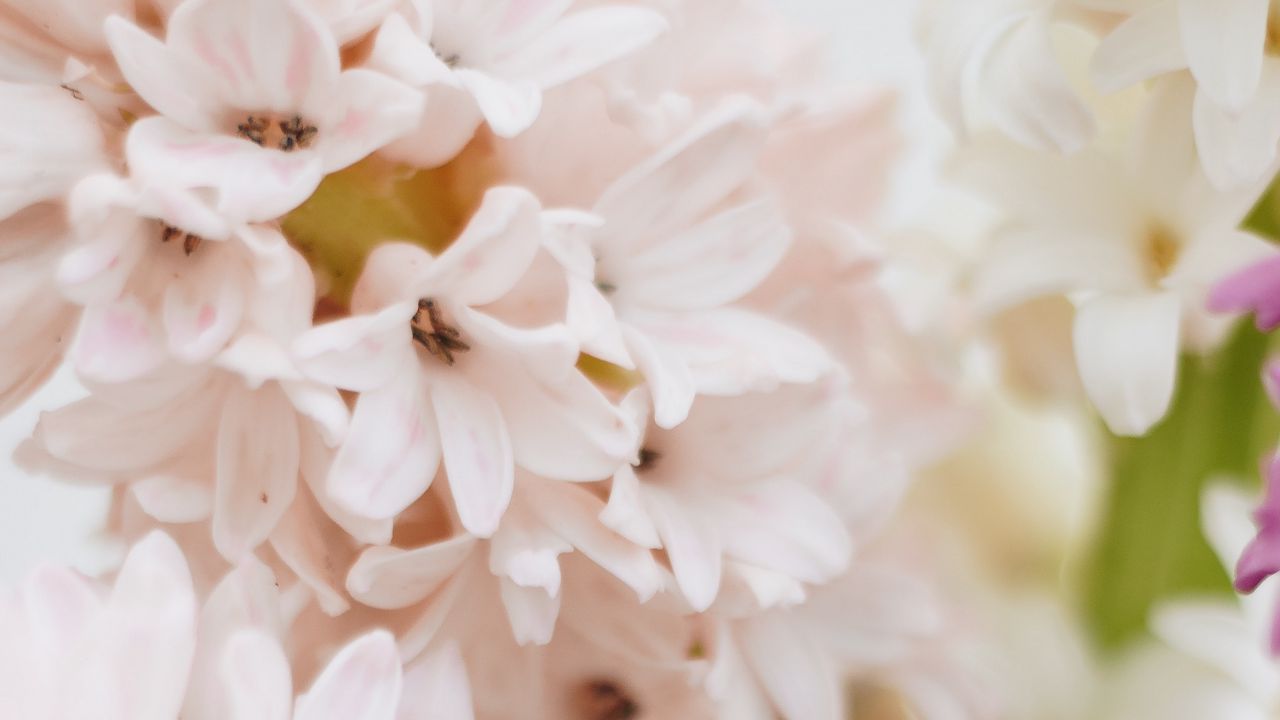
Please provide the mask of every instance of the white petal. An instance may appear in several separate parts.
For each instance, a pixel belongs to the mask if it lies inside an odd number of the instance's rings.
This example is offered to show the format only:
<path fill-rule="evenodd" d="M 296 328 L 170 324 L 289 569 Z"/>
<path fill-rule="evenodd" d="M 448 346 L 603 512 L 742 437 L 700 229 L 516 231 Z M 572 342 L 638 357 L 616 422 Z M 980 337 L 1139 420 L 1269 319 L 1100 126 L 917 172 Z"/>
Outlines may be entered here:
<path fill-rule="evenodd" d="M 208 519 L 213 507 L 213 494 L 208 482 L 202 479 L 164 475 L 157 475 L 131 483 L 130 488 L 139 504 L 145 512 L 160 521 L 168 523 L 188 523 Z"/>
<path fill-rule="evenodd" d="M 287 153 L 258 146 L 247 140 L 227 135 L 191 132 L 160 116 L 141 119 L 132 125 L 126 141 L 126 154 L 132 173 L 145 183 L 160 185 L 170 184 L 183 189 L 211 189 L 217 194 L 216 208 L 230 219 L 240 222 L 262 222 L 274 220 L 297 207 L 313 193 L 324 174 L 321 158 L 309 149 Z"/>
<path fill-rule="evenodd" d="M 280 645 L 275 639 L 256 630 L 245 630 L 237 633 L 228 640 L 224 649 L 220 668 L 226 687 L 231 720 L 289 720 L 293 703 L 291 673 L 288 662 Z"/>
<path fill-rule="evenodd" d="M 159 368 L 169 356 L 158 327 L 145 307 L 135 297 L 127 296 L 112 303 L 94 306 L 86 310 L 72 354 L 77 372 L 85 378 L 105 382 L 123 382 L 143 376 Z"/>
<path fill-rule="evenodd" d="M 328 664 L 314 682 L 310 690 L 299 698 L 294 716 L 295 720 L 395 720 L 403 685 L 403 673 L 394 637 L 385 630 L 377 630 L 358 638 L 344 647 Z"/>
<path fill-rule="evenodd" d="M 196 603 L 190 573 L 179 547 L 166 535 L 156 530 L 133 547 L 121 569 L 109 599 L 98 637 L 102 666 L 85 666 L 89 676 L 67 680 L 77 689 L 72 704 L 85 712 L 69 715 L 73 717 L 113 716 L 109 707 L 119 709 L 117 717 L 144 720 L 162 720 L 178 716 L 194 652 Z"/>
<path fill-rule="evenodd" d="M 516 642 L 521 645 L 544 645 L 550 642 L 559 612 L 560 604 L 560 595 L 551 596 L 541 588 L 535 587 L 529 588 L 518 585 L 506 577 L 501 577 L 500 582 L 501 596 Z"/>
<path fill-rule="evenodd" d="M 421 39 L 402 14 L 394 13 L 387 17 L 377 32 L 368 62 L 368 67 L 383 72 L 416 87 L 422 87 L 430 84 L 451 82 L 453 72 L 439 57 L 427 42 Z M 436 102 L 433 94 L 431 103 Z"/>
<path fill-rule="evenodd" d="M 206 69 L 182 53 L 177 53 L 150 34 L 120 17 L 110 17 L 105 24 L 105 33 L 118 66 L 129 84 L 152 108 L 186 128 L 194 130 L 215 130 L 215 118 L 221 107 L 214 91 L 213 79 L 208 75 Z"/>
<path fill-rule="evenodd" d="M 424 97 L 421 92 L 381 74 L 369 70 L 353 69 L 342 73 L 338 81 L 337 95 L 327 110 L 328 115 L 320 122 L 315 148 L 323 156 L 325 172 L 335 172 L 354 163 L 417 127 L 424 108 Z"/>
<path fill-rule="evenodd" d="M 169 20 L 167 41 L 171 49 L 202 65 L 208 74 L 202 80 L 215 84 L 225 105 L 236 110 L 265 113 L 301 113 L 308 116 L 328 101 L 339 72 L 339 55 L 336 41 L 320 19 L 293 0 L 191 0 L 180 5 Z"/>
<path fill-rule="evenodd" d="M 368 518 L 392 518 L 424 493 L 433 480 L 440 461 L 439 429 L 417 376 L 421 369 L 415 366 L 386 388 L 364 393 L 357 399 L 349 431 L 335 459 L 326 485 L 330 496 L 349 511 Z"/>
<path fill-rule="evenodd" d="M 1011 26 L 992 46 L 979 76 L 984 100 L 999 128 L 1022 144 L 1072 153 L 1083 146 L 1095 130 L 1091 113 L 1071 87 L 1054 53 L 1050 32 L 1051 10 L 1044 9 Z"/>
<path fill-rule="evenodd" d="M 270 536 L 270 545 L 280 559 L 312 592 L 322 611 L 331 616 L 341 615 L 351 607 L 342 590 L 344 571 L 348 564 L 349 542 L 324 515 L 315 500 L 306 492 L 302 492 L 294 499 Z"/>
<path fill-rule="evenodd" d="M 1178 9 L 1176 0 L 1163 0 L 1138 11 L 1118 26 L 1099 45 L 1093 56 L 1091 70 L 1095 84 L 1104 92 L 1114 92 L 1156 76 L 1185 67 L 1186 61 L 1181 42 Z"/>
<path fill-rule="evenodd" d="M 602 523 L 630 541 L 644 548 L 661 548 L 661 542 L 651 519 L 642 504 L 638 479 L 632 466 L 628 464 L 621 467 L 613 477 L 608 502 L 598 516 Z"/>
<path fill-rule="evenodd" d="M 472 697 L 465 664 L 457 646 L 449 643 L 442 648 L 429 653 L 416 660 L 405 669 L 404 691 L 397 720 L 474 720 Z"/>
<path fill-rule="evenodd" d="M 1078 308 L 1074 331 L 1075 353 L 1082 381 L 1089 396 L 1113 432 L 1123 435 L 1141 435 L 1164 416 L 1172 399 L 1178 356 L 1181 309 L 1179 299 L 1172 292 L 1143 295 L 1101 295 L 1086 301 Z"/>
<path fill-rule="evenodd" d="M 841 716 L 840 683 L 831 662 L 815 642 L 782 616 L 763 616 L 744 624 L 740 639 L 745 654 L 756 675 L 783 716 L 816 720 L 838 720 Z"/>
<path fill-rule="evenodd" d="M 603 524 L 600 519 L 606 504 L 585 488 L 579 485 L 552 481 L 536 480 L 528 486 L 527 499 L 530 506 L 548 526 L 586 556 L 635 590 L 641 602 L 646 602 L 662 588 L 663 580 L 657 564 L 646 548 L 635 545 Z"/>
<path fill-rule="evenodd" d="M 1196 145 L 1206 174 L 1216 187 L 1224 189 L 1238 188 L 1265 180 L 1273 171 L 1280 134 L 1280 89 L 1280 63 L 1270 62 L 1265 67 L 1263 78 L 1264 92 L 1235 112 L 1224 111 L 1201 89 L 1196 95 L 1193 112 Z"/>
<path fill-rule="evenodd" d="M 644 163 L 627 173 L 604 192 L 593 211 L 608 222 L 603 230 L 609 251 L 625 253 L 627 249 L 686 228 L 745 181 L 755 164 L 765 136 L 764 120 L 758 106 L 744 102 L 733 102 L 720 109 Z"/>
<path fill-rule="evenodd" d="M 627 262 L 623 275 L 610 278 L 618 284 L 617 301 L 661 309 L 709 309 L 735 301 L 757 286 L 770 274 L 790 246 L 791 235 L 779 208 L 767 201 L 757 201 L 718 214 L 666 240 L 659 241 Z"/>
<path fill-rule="evenodd" d="M 475 544 L 475 538 L 469 535 L 458 535 L 450 539 L 410 550 L 388 547 L 373 547 L 366 549 L 348 573 L 346 587 L 353 597 L 365 604 L 380 609 L 394 609 L 408 607 L 430 596 L 458 571 L 462 564 L 469 556 Z"/>
<path fill-rule="evenodd" d="M 239 259 L 226 252 L 216 252 L 211 247 L 199 261 L 179 270 L 164 292 L 162 315 L 171 353 L 184 362 L 197 363 L 206 361 L 225 346 L 232 334 L 239 328 L 244 310 L 245 286 L 237 275 Z"/>
<path fill-rule="evenodd" d="M 511 443 L 504 418 L 498 405 L 485 389 L 474 387 L 468 380 L 446 372 L 433 381 L 430 393 L 438 426 L 445 470 L 461 522 L 468 531 L 480 537 L 489 537 L 496 529 L 511 498 L 514 484 L 514 464 Z"/>
<path fill-rule="evenodd" d="M 557 22 L 503 62 L 504 74 L 530 80 L 545 89 L 570 81 L 647 45 L 667 29 L 667 23 L 660 13 L 636 6 L 612 5 L 575 12 Z"/>
<path fill-rule="evenodd" d="M 573 481 L 593 481 L 609 477 L 634 454 L 637 429 L 582 373 L 573 370 L 558 383 L 541 382 L 519 365 L 508 361 L 484 367 L 482 377 L 500 404 L 510 437 L 515 462 L 530 472 L 545 477 Z"/>
<path fill-rule="evenodd" d="M 459 69 L 454 72 L 454 76 L 475 100 L 486 121 L 495 134 L 504 138 L 515 137 L 530 127 L 538 117 L 542 103 L 542 92 L 534 82 L 508 82 L 475 70 Z"/>
<path fill-rule="evenodd" d="M 664 346 L 690 367 L 698 393 L 718 395 L 737 395 L 749 392 L 766 392 L 776 388 L 782 383 L 811 383 L 833 368 L 830 356 L 817 342 L 803 333 L 782 323 L 749 311 L 727 307 L 716 310 L 660 315 L 656 313 L 628 317 L 627 321 L 646 333 L 651 341 Z"/>
<path fill-rule="evenodd" d="M 0 216 L 3 220 L 25 207 L 66 194 L 76 182 L 103 165 L 103 139 L 92 110 L 87 104 L 77 101 L 61 88 L 29 86 L 0 82 Z M 32 122 L 38 122 L 38 133 L 33 130 Z"/>
<path fill-rule="evenodd" d="M 1274 693 L 1276 688 L 1275 671 L 1265 652 L 1265 640 L 1249 623 L 1237 604 L 1229 601 L 1204 599 L 1200 600 L 1179 600 L 1156 608 L 1151 619 L 1152 630 L 1163 640 L 1178 650 L 1226 672 L 1242 685 L 1265 697 Z"/>
<path fill-rule="evenodd" d="M 267 388 L 256 392 L 240 390 L 232 393 L 224 405 L 218 431 L 217 470 L 213 524 L 214 543 L 223 556 L 234 562 L 266 540 L 293 500 L 297 486 L 300 454 L 297 419 L 292 407 L 277 388 Z"/>
<path fill-rule="evenodd" d="M 1189 66 L 1200 87 L 1218 106 L 1227 111 L 1239 111 L 1252 99 L 1257 91 L 1262 69 L 1270 0 L 1234 0 L 1224 3 L 1217 0 L 1177 0 L 1181 24 L 1181 35 Z"/>
<path fill-rule="evenodd" d="M 565 322 L 579 342 L 582 352 L 626 369 L 634 369 L 635 365 L 627 350 L 618 321 L 610 303 L 590 279 L 570 276 L 568 280 L 569 299 Z"/>
<path fill-rule="evenodd" d="M 502 186 L 489 189 L 460 237 L 429 264 L 422 281 L 423 290 L 437 293 L 458 304 L 477 306 L 494 302 L 507 293 L 529 269 L 542 242 L 542 225 L 539 217 L 540 205 L 536 197 L 524 188 Z"/>
<path fill-rule="evenodd" d="M 697 393 L 697 389 L 692 371 L 679 352 L 663 344 L 654 343 L 643 331 L 624 324 L 623 331 L 629 349 L 634 356 L 652 397 L 655 424 L 664 429 L 674 428 L 686 419 Z"/>
<path fill-rule="evenodd" d="M 830 505 L 800 483 L 788 481 L 777 481 L 754 486 L 737 495 L 720 510 L 714 522 L 719 527 L 726 554 L 758 567 L 773 570 L 812 584 L 830 581 L 847 567 L 852 553 L 851 538 L 841 519 Z"/>
<path fill-rule="evenodd" d="M 722 561 L 720 542 L 713 531 L 681 497 L 663 488 L 646 487 L 644 493 L 646 508 L 662 541 L 680 588 L 695 612 L 703 612 L 709 607 L 717 595 L 721 579 Z"/>
<path fill-rule="evenodd" d="M 298 337 L 293 344 L 293 352 L 302 371 L 315 380 L 353 391 L 366 392 L 385 387 L 411 358 L 410 348 L 411 336 L 409 325 L 418 307 L 411 303 L 397 303 L 374 314 L 358 315 L 318 325 Z"/>

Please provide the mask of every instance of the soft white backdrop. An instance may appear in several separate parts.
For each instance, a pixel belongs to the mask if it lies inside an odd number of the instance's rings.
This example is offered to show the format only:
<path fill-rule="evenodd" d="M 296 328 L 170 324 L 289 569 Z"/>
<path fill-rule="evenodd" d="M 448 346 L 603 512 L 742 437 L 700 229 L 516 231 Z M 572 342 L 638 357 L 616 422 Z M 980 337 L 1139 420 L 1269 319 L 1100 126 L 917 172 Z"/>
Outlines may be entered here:
<path fill-rule="evenodd" d="M 917 0 L 773 0 L 783 10 L 801 22 L 828 30 L 831 64 L 846 80 L 860 85 L 896 87 L 901 93 L 901 116 L 913 148 L 895 184 L 894 216 L 903 217 L 918 207 L 930 184 L 932 161 L 941 140 L 929 113 L 922 89 L 920 60 L 914 48 L 910 17 Z M 71 564 L 92 573 L 109 564 L 114 554 L 91 537 L 106 513 L 108 494 L 105 488 L 73 486 L 27 476 L 7 461 L 16 445 L 30 432 L 41 409 L 53 408 L 75 399 L 83 391 L 65 369 L 21 410 L 0 421 L 0 490 L 0 584 L 8 584 L 42 561 Z"/>

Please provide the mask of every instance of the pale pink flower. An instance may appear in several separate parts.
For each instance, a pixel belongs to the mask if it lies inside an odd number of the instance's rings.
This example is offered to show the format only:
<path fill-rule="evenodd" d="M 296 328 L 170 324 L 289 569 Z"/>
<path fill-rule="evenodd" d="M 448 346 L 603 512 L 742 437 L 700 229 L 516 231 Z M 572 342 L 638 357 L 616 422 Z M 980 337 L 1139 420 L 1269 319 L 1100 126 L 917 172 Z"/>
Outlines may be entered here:
<path fill-rule="evenodd" d="M 38 569 L 14 591 L 0 597 L 0 625 L 7 640 L 0 649 L 0 702 L 8 716 L 72 720 L 91 717 L 106 720 L 172 720 L 181 707 L 196 642 L 196 601 L 183 554 L 169 537 L 156 531 L 132 547 L 109 592 L 74 571 L 50 567 Z"/>
<path fill-rule="evenodd" d="M 357 601 L 373 607 L 391 610 L 407 608 L 404 612 L 416 626 L 429 621 L 460 599 L 488 593 L 500 597 L 512 636 L 519 645 L 550 643 L 560 612 L 562 596 L 562 565 L 575 553 L 587 558 L 630 588 L 639 602 L 648 601 L 666 586 L 665 577 L 648 548 L 636 544 L 607 527 L 601 520 L 606 502 L 581 484 L 559 482 L 519 473 L 512 500 L 495 534 L 486 542 L 464 532 L 415 548 L 373 547 L 365 550 L 347 575 L 347 588 Z M 403 521 L 417 525 L 421 519 Z"/>
<path fill-rule="evenodd" d="M 356 316 L 317 327 L 297 342 L 309 370 L 343 388 L 359 391 L 350 433 L 339 452 L 329 479 L 329 490 L 348 510 L 372 518 L 392 518 L 421 495 L 431 483 L 442 460 L 463 526 L 482 538 L 493 534 L 510 499 L 516 465 L 548 478 L 583 481 L 607 478 L 626 457 L 635 430 L 575 366 L 579 348 L 562 321 L 563 306 L 537 312 L 556 293 L 543 285 L 527 296 L 515 291 L 522 281 L 542 282 L 542 273 L 557 282 L 558 267 L 540 254 L 545 224 L 536 198 L 525 191 L 503 186 L 489 190 L 464 233 L 436 258 L 412 244 L 383 244 L 369 258 L 352 302 Z"/>
<path fill-rule="evenodd" d="M 793 328 L 756 313 L 731 305 L 765 280 L 789 247 L 792 235 L 775 201 L 746 191 L 767 131 L 756 105 L 733 101 L 611 185 L 591 209 L 602 224 L 568 233 L 558 252 L 569 272 L 570 300 L 568 322 L 582 340 L 584 351 L 622 367 L 638 367 L 652 393 L 658 426 L 672 428 L 685 418 L 696 394 L 731 395 L 772 389 L 781 383 L 811 383 L 831 368 L 829 357 L 817 343 Z"/>
<path fill-rule="evenodd" d="M 653 41 L 667 26 L 661 15 L 632 5 L 606 4 L 569 13 L 573 0 L 501 0 L 485 4 L 460 0 L 404 0 L 401 13 L 391 15 L 379 30 L 369 64 L 427 92 L 430 100 L 418 131 L 387 150 L 397 159 L 430 167 L 449 160 L 466 144 L 483 121 L 500 137 L 512 138 L 530 127 L 538 117 L 544 91 L 576 79 Z"/>
<path fill-rule="evenodd" d="M 66 249 L 70 233 L 61 202 L 80 177 L 107 167 L 106 142 L 92 110 L 60 88 L 0 82 L 0 238 L 0 273 L 5 277 L 0 327 L 6 339 L 0 351 L 0 409 L 11 409 L 42 383 L 58 364 L 71 336 L 76 314 L 50 283 L 61 252 Z"/>
<path fill-rule="evenodd" d="M 102 481 L 129 482 L 145 508 L 163 522 L 192 522 L 212 515 L 214 543 L 227 558 L 234 561 L 266 539 L 293 502 L 299 477 L 301 448 L 312 439 L 334 445 L 341 440 L 347 426 L 347 410 L 336 390 L 305 375 L 287 349 L 294 338 L 309 326 L 314 300 L 313 281 L 300 256 L 286 256 L 291 269 L 274 283 L 255 285 L 233 342 L 200 366 L 158 365 L 137 379 L 117 384 L 94 384 L 91 397 L 43 415 L 37 427 L 34 447 L 41 450 L 28 458 L 34 465 Z M 95 343 L 96 356 L 113 358 L 108 367 L 151 352 L 154 339 L 142 330 L 80 340 Z M 360 536 L 379 539 L 389 532 L 357 522 Z"/>
<path fill-rule="evenodd" d="M 671 431 L 650 425 L 639 446 L 637 459 L 614 474 L 608 504 L 601 516 L 604 523 L 640 546 L 664 549 L 681 592 L 694 611 L 705 611 L 715 602 L 724 578 L 757 589 L 767 585 L 773 602 L 793 602 L 804 597 L 804 585 L 825 583 L 845 568 L 852 550 L 850 535 L 835 509 L 811 486 L 823 468 L 824 439 L 834 424 L 830 395 L 834 389 L 823 384 L 788 386 L 780 391 L 729 398 L 700 398 L 686 421 Z M 647 415 L 641 395 L 633 394 L 629 400 L 638 417 Z"/>
<path fill-rule="evenodd" d="M 136 92 L 161 115 L 136 121 L 130 130 L 130 171 L 145 182 L 210 192 L 217 212 L 237 222 L 272 220 L 294 208 L 314 191 L 324 174 L 344 168 L 413 128 L 421 114 L 422 98 L 417 92 L 379 73 L 361 69 L 341 70 L 336 40 L 320 19 L 295 0 L 188 0 L 173 10 L 164 43 L 120 17 L 107 20 L 106 34 L 123 75 Z"/>

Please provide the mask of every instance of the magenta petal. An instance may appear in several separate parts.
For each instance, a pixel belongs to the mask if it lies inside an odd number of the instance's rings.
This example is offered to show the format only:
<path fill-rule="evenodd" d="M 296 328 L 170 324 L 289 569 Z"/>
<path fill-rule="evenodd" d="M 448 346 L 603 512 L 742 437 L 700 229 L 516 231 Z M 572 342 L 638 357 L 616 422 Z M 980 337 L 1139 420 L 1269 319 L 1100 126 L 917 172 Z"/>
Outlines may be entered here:
<path fill-rule="evenodd" d="M 1280 254 L 1257 263 L 1228 277 L 1217 285 L 1210 294 L 1206 305 L 1211 311 L 1225 313 L 1254 312 L 1256 324 L 1260 330 L 1267 331 L 1280 327 Z"/>
<path fill-rule="evenodd" d="M 1254 591 L 1266 578 L 1280 571 L 1280 455 L 1274 455 L 1268 460 L 1265 470 L 1268 485 L 1264 502 L 1254 511 L 1254 519 L 1258 527 L 1258 534 L 1246 547 L 1237 563 L 1235 586 L 1238 591 L 1246 593 Z"/>

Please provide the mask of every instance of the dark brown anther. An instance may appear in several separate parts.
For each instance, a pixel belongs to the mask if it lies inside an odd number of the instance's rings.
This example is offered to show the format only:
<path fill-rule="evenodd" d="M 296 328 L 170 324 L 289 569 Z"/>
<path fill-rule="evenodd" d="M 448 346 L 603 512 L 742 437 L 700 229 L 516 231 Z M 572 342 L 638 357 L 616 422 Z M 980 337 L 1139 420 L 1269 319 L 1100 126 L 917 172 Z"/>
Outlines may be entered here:
<path fill-rule="evenodd" d="M 281 121 L 277 124 L 282 135 L 279 145 L 280 150 L 288 152 L 298 148 L 306 148 L 311 144 L 318 132 L 318 128 L 305 122 L 301 117 L 296 115 L 287 121 Z"/>
<path fill-rule="evenodd" d="M 460 332 L 444 320 L 440 309 L 433 299 L 419 299 L 418 309 L 413 318 L 411 328 L 413 339 L 434 355 L 451 367 L 455 362 L 455 353 L 470 351 L 470 346 L 462 340 Z"/>
<path fill-rule="evenodd" d="M 286 120 L 279 120 L 269 116 L 260 116 L 250 115 L 246 121 L 237 125 L 237 134 L 262 147 L 274 147 L 285 152 L 291 152 L 297 149 L 309 147 L 319 132 L 317 127 L 307 122 L 300 116 L 296 115 Z"/>
<path fill-rule="evenodd" d="M 638 459 L 634 469 L 639 472 L 652 469 L 662 457 L 661 453 L 650 449 L 642 447 L 638 453 Z"/>
<path fill-rule="evenodd" d="M 192 255 L 199 247 L 203 240 L 199 236 L 185 232 L 178 228 L 168 225 L 164 225 L 162 229 L 161 241 L 167 243 L 178 238 L 182 239 L 183 250 L 186 256 Z"/>
<path fill-rule="evenodd" d="M 640 708 L 617 683 L 609 680 L 592 680 L 585 685 L 579 697 L 580 717 L 584 720 L 632 720 L 639 716 Z"/>
<path fill-rule="evenodd" d="M 250 115 L 244 123 L 237 125 L 237 133 L 241 136 L 251 141 L 260 146 L 264 146 L 266 141 L 266 133 L 270 126 L 269 120 Z"/>

